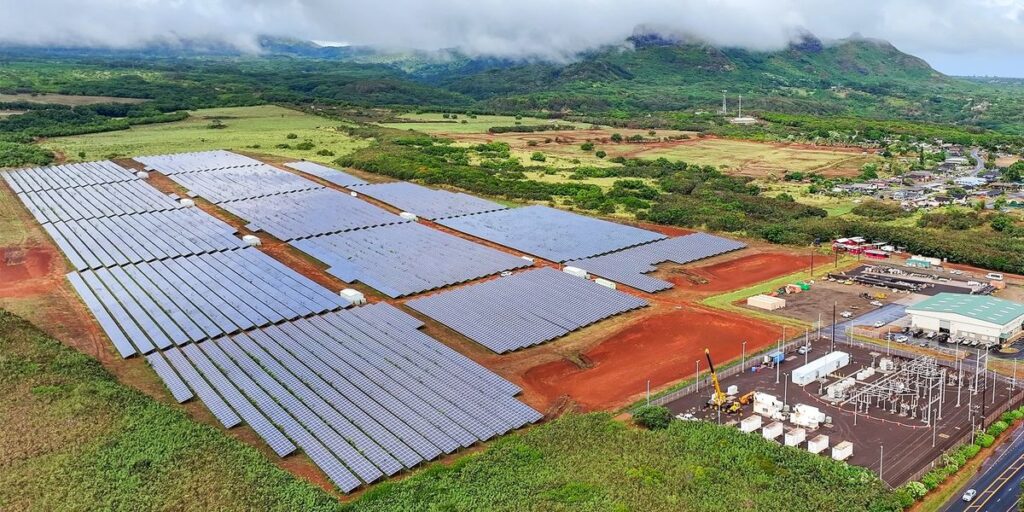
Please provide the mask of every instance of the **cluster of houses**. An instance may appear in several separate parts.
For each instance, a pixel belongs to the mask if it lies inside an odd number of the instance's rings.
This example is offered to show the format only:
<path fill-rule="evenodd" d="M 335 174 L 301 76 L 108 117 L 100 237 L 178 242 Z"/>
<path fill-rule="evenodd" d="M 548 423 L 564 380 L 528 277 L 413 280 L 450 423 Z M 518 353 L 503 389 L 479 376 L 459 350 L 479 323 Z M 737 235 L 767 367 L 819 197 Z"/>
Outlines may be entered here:
<path fill-rule="evenodd" d="M 838 252 L 840 251 L 855 254 L 863 255 L 865 258 L 881 260 L 888 259 L 893 252 L 900 252 L 902 248 L 898 248 L 886 242 L 870 242 L 863 237 L 851 237 L 849 238 L 840 238 L 833 241 L 832 246 L 833 250 Z"/>

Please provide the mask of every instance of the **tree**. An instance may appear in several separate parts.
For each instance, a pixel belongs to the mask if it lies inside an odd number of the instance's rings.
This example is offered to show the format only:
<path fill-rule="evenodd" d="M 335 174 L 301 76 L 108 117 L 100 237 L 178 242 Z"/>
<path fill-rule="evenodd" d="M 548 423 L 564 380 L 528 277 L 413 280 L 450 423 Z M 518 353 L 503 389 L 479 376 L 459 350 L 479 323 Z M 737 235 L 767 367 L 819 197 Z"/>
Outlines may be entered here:
<path fill-rule="evenodd" d="M 588 141 L 582 144 L 581 143 L 580 149 L 583 151 L 591 151 L 595 148 L 593 143 Z"/>
<path fill-rule="evenodd" d="M 1020 182 L 1024 176 L 1024 160 L 1013 163 L 1002 171 L 1002 177 L 1003 181 L 1012 182 Z"/>
<path fill-rule="evenodd" d="M 623 138 L 621 134 L 617 133 L 613 133 L 610 137 L 610 140 L 613 142 L 618 143 L 622 142 Z"/>
<path fill-rule="evenodd" d="M 535 152 L 531 155 L 530 159 L 533 161 L 541 162 L 545 162 L 546 160 L 546 156 L 541 152 Z"/>
<path fill-rule="evenodd" d="M 298 135 L 294 133 L 288 133 L 286 136 L 286 138 L 290 140 L 297 139 L 298 137 Z"/>
<path fill-rule="evenodd" d="M 607 154 L 606 152 L 602 150 L 599 150 L 595 152 L 595 156 L 596 156 L 599 158 L 604 158 L 608 155 Z"/>
<path fill-rule="evenodd" d="M 878 168 L 877 164 L 869 163 L 862 166 L 861 170 L 860 179 L 865 180 L 870 180 L 878 178 Z"/>
<path fill-rule="evenodd" d="M 991 227 L 996 231 L 1000 232 L 1004 232 L 1013 227 L 1014 222 L 1011 216 L 1004 214 L 999 214 L 992 217 L 991 223 Z"/>
<path fill-rule="evenodd" d="M 633 415 L 633 420 L 636 424 L 641 426 L 650 430 L 657 430 L 666 428 L 671 424 L 672 416 L 668 408 L 661 406 L 646 405 L 639 408 Z"/>

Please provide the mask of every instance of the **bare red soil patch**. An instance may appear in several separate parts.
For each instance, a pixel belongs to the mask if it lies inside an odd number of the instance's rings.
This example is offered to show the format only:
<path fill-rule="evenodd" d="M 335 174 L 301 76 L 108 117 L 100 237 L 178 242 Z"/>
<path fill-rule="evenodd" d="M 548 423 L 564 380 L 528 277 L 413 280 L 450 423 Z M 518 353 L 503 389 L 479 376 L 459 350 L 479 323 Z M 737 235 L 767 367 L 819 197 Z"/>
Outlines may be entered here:
<path fill-rule="evenodd" d="M 33 295 L 53 289 L 54 280 L 58 280 L 63 277 L 53 263 L 57 257 L 54 250 L 49 247 L 40 246 L 30 248 L 12 247 L 0 248 L 0 296 L 9 298 Z"/>
<path fill-rule="evenodd" d="M 690 268 L 686 270 L 687 275 L 672 276 L 668 278 L 677 288 L 705 291 L 729 291 L 742 288 L 777 277 L 796 272 L 809 267 L 810 261 L 808 256 L 782 253 L 756 253 L 750 255 L 706 266 Z M 693 275 L 702 278 L 708 282 L 700 284 L 691 278 Z M 823 259 L 820 264 L 826 264 Z"/>
<path fill-rule="evenodd" d="M 579 358 L 590 367 L 583 368 L 566 359 L 540 365 L 525 372 L 525 385 L 546 398 L 550 404 L 566 394 L 584 410 L 612 409 L 624 406 L 643 396 L 649 378 L 652 391 L 671 383 L 693 376 L 697 361 L 701 360 L 701 368 L 706 370 L 703 352 L 705 348 L 710 348 L 715 359 L 722 363 L 741 356 L 742 341 L 747 341 L 746 352 L 751 353 L 775 343 L 781 334 L 781 329 L 756 320 L 728 313 L 692 306 L 645 318 L 619 331 Z"/>

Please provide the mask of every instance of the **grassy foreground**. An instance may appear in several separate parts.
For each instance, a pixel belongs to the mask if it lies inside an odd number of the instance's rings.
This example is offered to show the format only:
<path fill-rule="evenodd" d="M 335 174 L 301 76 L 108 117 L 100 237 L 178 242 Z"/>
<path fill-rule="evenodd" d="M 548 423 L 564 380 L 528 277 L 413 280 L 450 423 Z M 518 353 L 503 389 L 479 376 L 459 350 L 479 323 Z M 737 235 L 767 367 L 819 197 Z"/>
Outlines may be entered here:
<path fill-rule="evenodd" d="M 0 309 L 0 419 L 0 510 L 334 510 L 340 505 L 332 496 L 271 464 L 259 451 L 117 382 L 98 362 L 53 340 L 22 319 Z"/>
<path fill-rule="evenodd" d="M 327 163 L 369 143 L 354 139 L 335 128 L 341 123 L 324 118 L 272 105 L 262 106 L 221 108 L 192 111 L 188 119 L 177 122 L 137 126 L 128 130 L 50 139 L 42 144 L 47 149 L 63 153 L 71 161 L 93 160 L 192 151 L 223 149 L 268 154 L 297 159 L 305 159 Z M 222 128 L 210 128 L 215 119 L 224 124 Z M 303 143 L 312 144 L 311 149 L 300 149 L 296 147 Z M 331 154 L 317 154 L 325 150 Z M 293 133 L 296 138 L 287 138 Z"/>
<path fill-rule="evenodd" d="M 450 466 L 436 465 L 408 479 L 376 486 L 345 510 L 354 511 L 432 511 L 436 510 L 541 511 L 723 511 L 752 510 L 823 511 L 900 510 L 892 496 L 869 471 L 768 442 L 759 437 L 701 422 L 674 422 L 669 429 L 660 431 L 636 430 L 614 420 L 606 414 L 571 415 L 495 442 L 487 451 L 464 457 Z"/>

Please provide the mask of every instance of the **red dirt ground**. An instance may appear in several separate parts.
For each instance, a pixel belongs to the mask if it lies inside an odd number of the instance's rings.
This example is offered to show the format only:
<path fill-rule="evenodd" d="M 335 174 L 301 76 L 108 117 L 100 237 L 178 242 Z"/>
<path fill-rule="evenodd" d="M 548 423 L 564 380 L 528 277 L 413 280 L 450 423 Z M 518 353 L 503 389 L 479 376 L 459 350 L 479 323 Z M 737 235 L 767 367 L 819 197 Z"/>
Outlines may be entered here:
<path fill-rule="evenodd" d="M 755 253 L 746 256 L 706 266 L 688 268 L 687 273 L 694 276 L 702 277 L 709 281 L 704 284 L 697 284 L 684 275 L 668 278 L 677 288 L 714 292 L 736 290 L 780 276 L 796 272 L 809 267 L 810 261 L 808 256 L 783 253 Z M 826 260 L 822 259 L 822 265 Z"/>
<path fill-rule="evenodd" d="M 643 396 L 649 378 L 652 392 L 670 383 L 692 376 L 696 368 L 696 361 L 700 360 L 702 369 L 707 369 L 702 350 L 709 347 L 716 361 L 725 362 L 741 355 L 741 342 L 746 341 L 748 354 L 777 342 L 782 330 L 753 319 L 695 306 L 690 306 L 644 319 L 614 334 L 601 344 L 585 353 L 585 358 L 592 362 L 592 368 L 582 368 L 565 359 L 544 364 L 531 369 L 525 373 L 525 386 L 546 397 L 550 404 L 566 394 L 583 410 L 612 409 L 622 407 Z"/>

